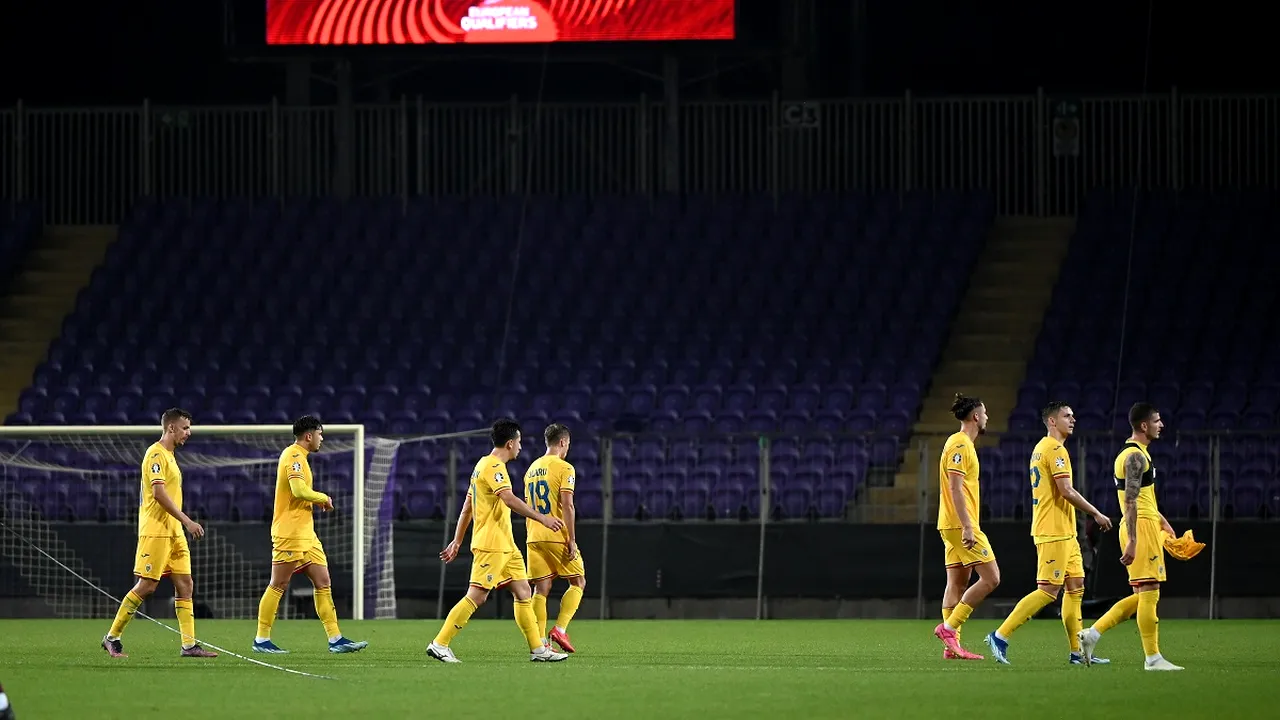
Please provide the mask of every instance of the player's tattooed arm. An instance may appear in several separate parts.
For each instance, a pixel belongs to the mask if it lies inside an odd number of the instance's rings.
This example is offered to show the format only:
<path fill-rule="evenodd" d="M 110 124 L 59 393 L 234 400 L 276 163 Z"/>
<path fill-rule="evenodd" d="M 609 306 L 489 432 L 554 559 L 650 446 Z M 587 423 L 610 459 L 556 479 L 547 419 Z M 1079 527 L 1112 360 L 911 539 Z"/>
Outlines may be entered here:
<path fill-rule="evenodd" d="M 1137 512 L 1136 508 L 1137 500 L 1141 487 L 1142 478 L 1145 468 L 1143 459 L 1140 453 L 1134 452 L 1129 455 L 1124 464 L 1125 480 L 1125 497 L 1124 518 L 1131 543 L 1136 537 Z"/>

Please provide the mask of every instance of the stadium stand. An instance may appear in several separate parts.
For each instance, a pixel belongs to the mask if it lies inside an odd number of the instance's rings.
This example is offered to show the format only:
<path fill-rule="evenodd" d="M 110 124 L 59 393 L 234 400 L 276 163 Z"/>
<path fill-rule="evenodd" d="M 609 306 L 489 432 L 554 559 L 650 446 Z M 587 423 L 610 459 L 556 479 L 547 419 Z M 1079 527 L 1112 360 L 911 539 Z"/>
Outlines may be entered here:
<path fill-rule="evenodd" d="M 33 314 L 33 308 L 23 300 L 20 273 L 30 252 L 36 244 L 41 232 L 40 209 L 33 203 L 10 203 L 0 201 L 0 296 L 5 298 L 0 308 L 0 407 L 9 402 L 10 407 L 0 411 L 6 413 L 11 411 L 13 402 L 21 390 L 30 381 L 31 367 L 22 363 L 23 356 L 34 353 L 43 354 L 47 347 L 47 339 L 37 344 L 30 342 L 29 316 Z"/>
<path fill-rule="evenodd" d="M 1153 445 L 1154 458 L 1173 470 L 1160 484 L 1162 510 L 1174 517 L 1207 517 L 1210 512 L 1210 438 L 1196 431 L 1233 431 L 1219 446 L 1223 505 L 1228 516 L 1251 517 L 1280 512 L 1280 468 L 1275 445 L 1248 433 L 1275 429 L 1280 402 L 1280 339 L 1273 316 L 1257 311 L 1274 306 L 1278 295 L 1273 273 L 1280 265 L 1280 214 L 1273 193 L 1143 193 L 1139 199 L 1126 315 L 1126 279 L 1134 212 L 1132 191 L 1094 191 L 1084 207 L 1009 425 L 1014 434 L 997 448 L 983 449 L 984 501 L 997 516 L 1025 515 L 1030 501 L 1025 491 L 1027 454 L 1042 428 L 1037 410 L 1051 397 L 1072 401 L 1078 418 L 1077 431 L 1111 431 L 1119 437 L 1128 432 L 1127 409 L 1137 400 L 1148 399 L 1165 413 L 1167 440 Z M 1118 514 L 1116 494 L 1109 480 L 1116 442 L 1091 442 L 1083 458 L 1092 501 L 1103 511 Z M 1122 366 L 1121 324 L 1126 322 Z"/>
<path fill-rule="evenodd" d="M 41 224 L 38 207 L 29 203 L 10 203 L 0 202 L 0 281 L 5 285 L 0 289 L 7 290 L 9 282 L 20 266 L 22 260 L 39 234 Z"/>
<path fill-rule="evenodd" d="M 359 421 L 378 434 L 429 434 L 481 428 L 495 412 L 515 415 L 533 435 L 549 420 L 565 421 L 587 437 L 605 430 L 683 434 L 781 431 L 797 437 L 776 442 L 769 457 L 780 517 L 843 517 L 875 467 L 894 473 L 994 211 L 988 195 L 953 193 L 864 195 L 757 197 L 531 198 L 523 219 L 520 198 L 330 200 L 153 202 L 137 206 L 41 362 L 8 424 L 148 424 L 173 403 L 192 410 L 202 423 L 283 423 L 312 410 L 329 423 Z M 756 440 L 655 440 L 640 435 L 615 441 L 614 517 L 748 517 L 758 513 Z M 401 517 L 440 517 L 446 490 L 441 458 L 424 454 L 398 461 L 397 505 Z M 256 518 L 266 497 L 232 497 L 224 478 L 191 474 L 188 493 L 204 493 L 205 511 Z M 598 518 L 603 511 L 596 443 L 575 444 L 581 515 Z M 63 518 L 106 519 L 123 513 L 127 499 L 76 493 L 76 505 L 44 498 Z M 510 297 L 512 264 L 523 224 L 515 295 Z M 823 433 L 878 433 L 833 441 Z"/>

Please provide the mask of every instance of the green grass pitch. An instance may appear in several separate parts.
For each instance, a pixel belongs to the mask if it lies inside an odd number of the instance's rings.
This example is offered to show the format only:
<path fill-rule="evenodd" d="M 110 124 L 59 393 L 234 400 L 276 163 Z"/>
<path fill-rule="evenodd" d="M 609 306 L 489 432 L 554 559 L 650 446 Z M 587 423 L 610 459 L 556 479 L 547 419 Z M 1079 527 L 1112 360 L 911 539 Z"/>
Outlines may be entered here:
<path fill-rule="evenodd" d="M 162 713 L 177 718 L 455 717 L 545 715 L 552 717 L 802 717 L 978 717 L 996 712 L 1005 717 L 1121 716 L 1167 718 L 1277 717 L 1275 689 L 1279 674 L 1280 623 L 1269 621 L 1162 621 L 1161 648 L 1169 659 L 1188 668 L 1180 673 L 1144 673 L 1136 625 L 1130 621 L 1106 635 L 1098 653 L 1113 660 L 1112 666 L 1068 667 L 1064 632 L 1059 622 L 1031 621 L 1019 631 L 1011 645 L 1011 667 L 988 661 L 942 661 L 940 643 L 930 634 L 935 621 L 841 620 L 807 621 L 576 621 L 570 631 L 579 652 L 560 664 L 531 664 L 514 621 L 473 621 L 452 645 L 464 664 L 447 666 L 427 658 L 423 650 L 438 628 L 436 620 L 343 622 L 345 636 L 371 641 L 368 650 L 355 654 L 330 656 L 317 620 L 277 622 L 274 639 L 292 654 L 255 657 L 295 669 L 335 676 L 335 682 L 288 675 L 227 656 L 209 660 L 179 658 L 177 636 L 138 618 L 125 635 L 127 659 L 111 660 L 97 645 L 109 621 L 51 620 L 0 620 L 0 675 L 20 720 L 51 718 L 140 718 Z M 202 639 L 247 655 L 255 627 L 251 621 L 205 620 L 196 625 Z M 965 627 L 965 647 L 987 654 L 981 639 L 997 623 L 976 618 Z"/>

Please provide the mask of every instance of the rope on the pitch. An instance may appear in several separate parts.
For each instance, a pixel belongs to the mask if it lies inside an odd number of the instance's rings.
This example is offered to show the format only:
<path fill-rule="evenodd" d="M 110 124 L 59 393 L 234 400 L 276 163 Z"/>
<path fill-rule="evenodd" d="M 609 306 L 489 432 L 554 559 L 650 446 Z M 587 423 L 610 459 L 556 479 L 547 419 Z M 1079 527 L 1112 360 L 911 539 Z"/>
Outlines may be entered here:
<path fill-rule="evenodd" d="M 493 390 L 492 407 L 494 411 L 499 411 L 500 395 L 504 380 L 510 331 L 518 282 L 522 247 L 526 232 L 526 219 L 529 202 L 535 154 L 540 142 L 524 142 L 525 162 L 520 213 L 516 235 L 507 305 L 498 355 L 498 369 Z M 544 105 L 544 95 L 549 63 L 550 44 L 545 44 L 540 69 L 538 88 L 535 101 L 532 128 L 529 133 L 520 133 L 523 139 L 536 139 L 541 123 Z"/>
<path fill-rule="evenodd" d="M 1136 242 L 1139 196 L 1141 191 L 1144 162 L 1147 148 L 1146 135 L 1149 102 L 1147 97 L 1150 73 L 1153 27 L 1154 0 L 1148 0 L 1148 8 L 1141 94 L 1138 109 L 1138 136 L 1136 154 L 1136 167 L 1131 205 L 1129 241 L 1127 251 L 1127 259 L 1116 374 L 1115 391 L 1110 415 L 1113 419 L 1118 409 L 1126 339 L 1133 268 L 1133 258 Z"/>
<path fill-rule="evenodd" d="M 84 577 L 50 554 L 3 521 L 0 521 L 0 526 L 53 562 L 67 572 L 118 605 L 121 601 L 106 590 Z M 218 652 L 264 667 L 291 674 L 317 679 L 336 680 L 334 677 L 310 673 L 265 662 L 239 654 L 214 644 L 195 638 L 198 644 L 209 647 Z M 140 611 L 135 611 L 135 616 L 148 620 L 173 633 L 182 636 L 182 632 Z"/>
<path fill-rule="evenodd" d="M 1113 400 L 1109 416 L 1113 423 L 1119 405 L 1125 346 L 1128 329 L 1128 317 L 1133 271 L 1133 259 L 1136 237 L 1139 198 L 1145 153 L 1147 149 L 1146 136 L 1148 96 L 1153 29 L 1154 0 L 1148 0 L 1148 7 L 1141 93 L 1138 110 L 1138 137 L 1133 194 L 1131 200 L 1130 227 L 1118 352 Z M 1102 565 L 1097 562 L 1098 550 L 1094 547 L 1094 574 L 1096 579 Z M 1089 588 L 1098 588 L 1099 582 L 1091 582 Z"/>

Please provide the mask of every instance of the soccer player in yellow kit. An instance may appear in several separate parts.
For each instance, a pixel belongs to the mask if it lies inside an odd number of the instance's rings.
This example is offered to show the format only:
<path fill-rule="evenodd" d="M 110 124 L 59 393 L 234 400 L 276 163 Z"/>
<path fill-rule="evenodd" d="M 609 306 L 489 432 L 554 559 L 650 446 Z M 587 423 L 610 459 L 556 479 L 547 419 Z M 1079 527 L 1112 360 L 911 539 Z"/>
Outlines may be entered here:
<path fill-rule="evenodd" d="M 562 520 L 565 526 L 559 531 L 552 531 L 539 524 L 527 523 L 528 574 L 533 585 L 533 606 L 538 623 L 539 635 L 547 643 L 547 600 L 555 578 L 565 578 L 570 585 L 562 597 L 557 620 L 548 638 L 568 654 L 575 651 L 566 630 L 579 606 L 586 586 L 584 562 L 576 542 L 575 506 L 573 500 L 576 481 L 576 470 L 566 459 L 570 444 L 570 432 L 565 425 L 557 423 L 548 426 L 543 433 L 548 452 L 529 466 L 525 474 L 526 500 L 536 511 Z"/>
<path fill-rule="evenodd" d="M 108 634 L 102 638 L 101 645 L 111 657 L 126 657 L 121 640 L 122 634 L 145 599 L 155 591 L 162 576 L 169 576 L 175 591 L 174 605 L 182 640 L 181 657 L 217 657 L 216 653 L 204 649 L 195 641 L 194 626 L 193 586 L 189 548 L 183 529 L 197 539 L 204 536 L 204 528 L 183 513 L 182 476 L 174 454 L 190 438 L 192 416 L 188 411 L 172 407 L 161 415 L 162 437 L 148 448 L 141 464 L 141 482 L 138 539 L 134 569 L 137 582 L 123 600 Z"/>
<path fill-rule="evenodd" d="M 955 418 L 961 422 L 961 429 L 946 440 L 940 460 L 940 494 L 937 526 L 943 541 L 947 583 L 943 601 L 944 622 L 936 626 L 934 633 L 944 644 L 944 659 L 983 659 L 981 655 L 969 652 L 960 645 L 960 629 L 972 612 L 999 585 L 1000 575 L 994 552 L 979 525 L 980 492 L 979 485 L 980 466 L 975 447 L 976 438 L 985 432 L 988 419 L 987 410 L 981 400 L 957 394 L 951 409 Z M 980 579 L 970 587 L 969 582 L 975 569 Z"/>
<path fill-rule="evenodd" d="M 1145 657 L 1144 669 L 1148 671 L 1177 671 L 1185 669 L 1166 660 L 1159 651 L 1157 609 L 1161 583 L 1166 581 L 1165 559 L 1161 531 L 1177 537 L 1166 518 L 1159 512 L 1155 494 L 1157 471 L 1148 450 L 1150 444 L 1160 436 L 1163 426 L 1160 414 L 1150 403 L 1140 402 L 1130 407 L 1129 420 L 1133 432 L 1118 454 L 1114 464 L 1115 483 L 1123 511 L 1123 519 L 1120 527 L 1121 561 L 1127 568 L 1133 594 L 1119 601 L 1088 629 L 1079 633 L 1080 646 L 1086 665 L 1095 662 L 1094 650 L 1102 634 L 1137 613 L 1137 620 Z"/>
<path fill-rule="evenodd" d="M 524 560 L 515 544 L 510 518 L 512 510 L 557 532 L 564 526 L 558 519 L 536 511 L 513 493 L 506 463 L 518 457 L 521 447 L 520 425 L 512 419 L 504 418 L 493 422 L 490 432 L 493 450 L 477 462 L 471 476 L 471 487 L 461 510 L 454 538 L 439 556 L 447 563 L 455 559 L 473 517 L 475 524 L 471 545 L 473 557 L 469 591 L 450 611 L 437 636 L 427 647 L 427 655 L 442 662 L 459 663 L 449 645 L 493 589 L 506 586 L 514 597 L 515 621 L 527 641 L 532 662 L 556 662 L 565 660 L 568 656 L 554 651 L 544 644 L 538 630 Z"/>
<path fill-rule="evenodd" d="M 270 636 L 278 606 L 295 573 L 305 573 L 314 586 L 314 604 L 328 639 L 328 648 L 330 653 L 349 653 L 364 649 L 368 642 L 345 639 L 339 628 L 325 552 L 314 528 L 313 507 L 328 512 L 334 507 L 330 497 L 313 489 L 313 478 L 308 456 L 319 450 L 323 442 L 323 426 L 317 418 L 309 415 L 298 419 L 293 426 L 294 442 L 282 452 L 278 462 L 276 491 L 271 530 L 272 546 L 271 580 L 260 601 L 257 633 L 252 646 L 254 653 L 288 653 L 274 643 Z"/>
<path fill-rule="evenodd" d="M 1032 495 L 1032 516 L 1031 531 L 1038 554 L 1037 589 L 1021 599 L 1000 627 L 986 636 L 985 640 L 997 662 L 1008 665 L 1008 641 L 1018 628 L 1057 598 L 1065 585 L 1067 593 L 1063 599 L 1062 618 L 1070 649 L 1069 663 L 1084 664 L 1077 635 L 1082 628 L 1081 608 L 1084 590 L 1084 571 L 1081 552 L 1077 538 L 1076 509 L 1089 513 L 1104 531 L 1111 529 L 1111 520 L 1100 512 L 1073 488 L 1070 457 L 1064 444 L 1073 433 L 1076 422 L 1072 408 L 1064 402 L 1056 401 L 1048 404 L 1041 413 L 1048 434 L 1035 446 L 1030 459 L 1029 478 Z M 1106 664 L 1109 660 L 1094 658 L 1093 663 Z"/>

